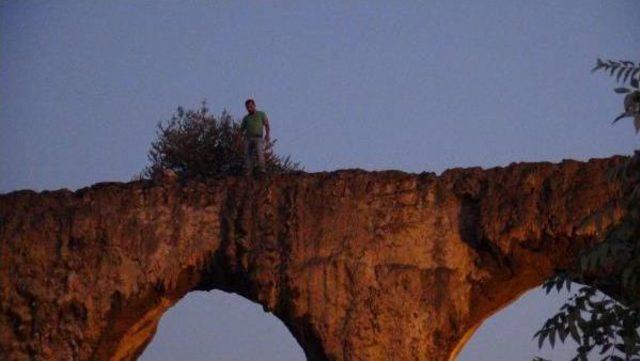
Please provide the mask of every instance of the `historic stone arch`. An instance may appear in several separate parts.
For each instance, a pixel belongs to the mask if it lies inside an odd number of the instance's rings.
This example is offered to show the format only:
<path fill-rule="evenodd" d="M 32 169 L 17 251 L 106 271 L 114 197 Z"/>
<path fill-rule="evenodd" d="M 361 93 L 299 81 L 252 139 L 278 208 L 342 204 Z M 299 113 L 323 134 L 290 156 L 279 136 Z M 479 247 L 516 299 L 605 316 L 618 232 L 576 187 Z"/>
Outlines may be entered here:
<path fill-rule="evenodd" d="M 525 163 L 485 170 L 478 168 L 448 170 L 438 177 L 431 173 L 411 174 L 395 171 L 375 172 L 345 170 L 328 173 L 300 173 L 257 180 L 230 178 L 205 182 L 153 184 L 149 182 L 105 183 L 76 191 L 41 192 L 23 191 L 0 195 L 0 359 L 28 359 L 133 360 L 151 339 L 162 313 L 192 289 L 218 289 L 234 292 L 260 304 L 282 320 L 300 344 L 309 360 L 451 360 L 476 327 L 486 318 L 575 258 L 577 252 L 597 240 L 594 227 L 582 222 L 597 209 L 613 204 L 614 210 L 603 225 L 614 224 L 623 214 L 617 205 L 620 185 L 608 181 L 607 170 L 622 161 L 620 157 L 583 162 Z"/>

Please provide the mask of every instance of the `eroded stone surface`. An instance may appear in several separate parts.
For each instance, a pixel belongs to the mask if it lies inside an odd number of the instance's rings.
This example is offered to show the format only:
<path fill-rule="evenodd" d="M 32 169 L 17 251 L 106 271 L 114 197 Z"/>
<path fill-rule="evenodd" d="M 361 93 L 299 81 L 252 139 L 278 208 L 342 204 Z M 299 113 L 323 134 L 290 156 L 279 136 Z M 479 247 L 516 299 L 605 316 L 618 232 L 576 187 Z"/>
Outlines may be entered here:
<path fill-rule="evenodd" d="M 556 268 L 563 267 L 596 238 L 594 227 L 581 222 L 596 210 L 613 203 L 615 212 L 603 220 L 605 227 L 623 216 L 617 206 L 619 185 L 608 181 L 607 170 L 620 163 L 620 157 L 583 162 L 527 163 L 486 170 L 478 168 L 448 170 L 440 176 L 389 171 L 371 172 L 356 170 L 278 176 L 260 180 L 231 178 L 203 183 L 103 183 L 76 192 L 62 191 L 36 193 L 23 191 L 0 195 L 0 359 L 15 360 L 134 360 L 152 338 L 162 313 L 191 290 L 215 288 L 238 293 L 258 303 L 284 321 L 310 360 L 446 360 L 453 357 L 462 342 L 481 321 L 525 291 L 541 283 Z"/>

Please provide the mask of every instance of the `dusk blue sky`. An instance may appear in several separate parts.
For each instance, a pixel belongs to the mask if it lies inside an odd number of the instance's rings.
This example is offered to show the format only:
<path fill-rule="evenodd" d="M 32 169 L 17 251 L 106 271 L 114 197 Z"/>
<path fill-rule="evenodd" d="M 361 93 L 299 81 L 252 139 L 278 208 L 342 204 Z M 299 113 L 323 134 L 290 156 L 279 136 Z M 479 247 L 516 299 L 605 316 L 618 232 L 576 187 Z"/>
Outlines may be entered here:
<path fill-rule="evenodd" d="M 177 106 L 196 107 L 205 98 L 214 114 L 226 108 L 237 117 L 244 115 L 243 100 L 251 96 L 269 116 L 278 152 L 290 155 L 312 172 L 343 168 L 392 169 L 440 172 L 448 168 L 473 166 L 492 167 L 523 161 L 555 161 L 630 154 L 640 143 L 628 121 L 612 127 L 610 122 L 621 110 L 621 97 L 612 92 L 615 82 L 603 73 L 589 74 L 597 57 L 640 61 L 640 0 L 614 1 L 502 1 L 355 2 L 107 1 L 0 1 L 0 192 L 29 188 L 38 190 L 83 187 L 99 181 L 127 181 L 146 165 L 146 155 L 158 121 L 169 119 Z M 303 360 L 302 352 L 281 322 L 239 297 L 216 292 L 191 294 L 168 313 L 143 360 L 211 359 L 231 360 Z M 529 339 L 537 327 L 525 325 L 553 310 L 555 299 L 546 299 L 535 291 L 481 328 L 459 360 L 529 360 L 536 347 Z M 199 333 L 197 337 L 180 330 L 181 325 Z"/>

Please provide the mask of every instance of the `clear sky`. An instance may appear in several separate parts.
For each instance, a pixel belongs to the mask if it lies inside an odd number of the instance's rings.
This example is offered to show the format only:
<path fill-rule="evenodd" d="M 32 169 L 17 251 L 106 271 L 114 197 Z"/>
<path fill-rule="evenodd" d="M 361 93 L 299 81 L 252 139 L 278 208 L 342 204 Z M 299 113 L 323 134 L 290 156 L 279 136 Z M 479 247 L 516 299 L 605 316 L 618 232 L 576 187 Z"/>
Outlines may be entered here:
<path fill-rule="evenodd" d="M 640 0 L 614 1 L 579 0 L 553 1 L 503 1 L 488 1 L 359 2 L 203 1 L 0 1 L 0 193 L 20 189 L 75 189 L 100 181 L 127 181 L 145 166 L 147 151 L 158 121 L 168 119 L 177 106 L 195 107 L 205 98 L 215 114 L 226 108 L 237 116 L 243 115 L 243 99 L 254 96 L 258 106 L 269 115 L 278 150 L 302 162 L 309 172 L 342 168 L 424 170 L 440 172 L 450 167 L 506 165 L 518 161 L 581 159 L 629 153 L 640 144 L 629 121 L 613 128 L 609 123 L 621 110 L 621 98 L 612 92 L 613 80 L 602 73 L 589 74 L 597 57 L 640 61 Z M 487 342 L 482 352 L 464 360 L 524 360 L 531 355 L 508 353 Z M 258 328 L 258 317 L 247 324 L 228 325 L 240 332 Z M 199 307 L 195 295 L 182 302 L 180 308 Z M 229 343 L 211 343 L 225 358 Z M 225 313 L 242 312 L 238 302 L 230 304 Z M 534 296 L 523 301 L 525 309 L 534 305 Z M 161 354 L 169 359 L 179 358 L 170 350 Z M 208 295 L 221 305 L 222 295 Z M 210 318 L 223 317 L 213 309 Z M 500 322 L 518 321 L 517 315 Z M 521 333 L 523 339 L 530 339 L 529 331 Z"/>

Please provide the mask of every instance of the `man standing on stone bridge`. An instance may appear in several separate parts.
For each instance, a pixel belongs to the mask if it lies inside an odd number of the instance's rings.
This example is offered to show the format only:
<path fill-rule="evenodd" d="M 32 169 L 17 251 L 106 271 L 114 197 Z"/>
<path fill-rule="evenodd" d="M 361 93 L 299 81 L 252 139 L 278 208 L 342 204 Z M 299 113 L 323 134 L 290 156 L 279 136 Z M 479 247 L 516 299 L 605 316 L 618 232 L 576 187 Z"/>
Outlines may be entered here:
<path fill-rule="evenodd" d="M 263 174 L 265 170 L 265 144 L 270 143 L 270 132 L 269 121 L 265 112 L 256 110 L 255 100 L 251 99 L 246 99 L 245 104 L 248 114 L 242 119 L 241 126 L 241 132 L 243 136 L 244 154 L 244 171 L 245 175 L 251 175 L 257 158 L 258 170 Z M 263 138 L 263 127 L 265 130 L 265 135 Z"/>

